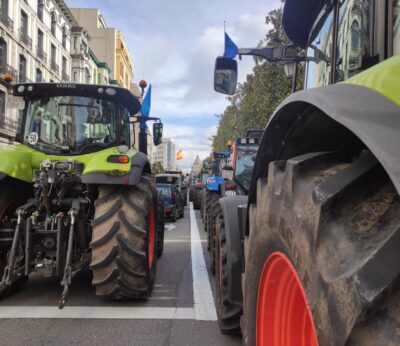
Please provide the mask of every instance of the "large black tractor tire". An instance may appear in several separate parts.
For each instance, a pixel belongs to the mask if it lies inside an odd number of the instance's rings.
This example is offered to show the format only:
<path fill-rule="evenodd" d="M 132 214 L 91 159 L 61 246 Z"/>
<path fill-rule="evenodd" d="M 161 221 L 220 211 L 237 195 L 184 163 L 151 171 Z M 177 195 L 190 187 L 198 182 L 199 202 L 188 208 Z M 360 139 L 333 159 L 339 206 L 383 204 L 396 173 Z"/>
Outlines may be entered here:
<path fill-rule="evenodd" d="M 178 217 L 177 211 L 177 207 L 176 205 L 170 215 L 170 218 L 171 222 L 176 222 L 176 221 Z"/>
<path fill-rule="evenodd" d="M 93 272 L 93 284 L 96 288 L 96 295 L 106 299 L 117 300 L 140 299 L 149 297 L 152 291 L 155 279 L 157 259 L 157 237 L 158 201 L 154 182 L 149 176 L 145 175 L 137 186 L 99 186 L 99 198 L 95 202 L 95 214 L 93 224 L 93 235 L 91 244 L 92 254 L 91 268 Z"/>
<path fill-rule="evenodd" d="M 257 180 L 257 202 L 249 207 L 249 236 L 245 242 L 244 306 L 243 337 L 246 345 L 331 345 L 400 345 L 400 295 L 399 291 L 400 267 L 400 200 L 397 192 L 382 167 L 369 152 L 364 152 L 355 160 L 330 153 L 313 153 L 300 156 L 284 161 L 272 162 L 269 167 L 268 182 L 264 177 Z"/>
<path fill-rule="evenodd" d="M 201 209 L 200 214 L 204 227 L 205 232 L 206 230 L 205 224 L 206 212 L 206 195 L 207 191 L 204 187 L 201 191 Z"/>
<path fill-rule="evenodd" d="M 15 213 L 19 206 L 23 205 L 33 194 L 32 185 L 24 182 L 15 180 L 11 178 L 4 178 L 0 183 L 0 221 L 2 221 L 4 226 L 9 227 L 11 234 L 3 234 L 4 237 L 11 239 L 13 236 L 14 227 L 9 220 L 16 217 Z M 11 241 L 9 242 L 0 243 L 0 281 L 2 279 L 5 265 L 7 261 L 7 254 L 11 248 Z"/>
<path fill-rule="evenodd" d="M 218 201 L 220 197 L 219 193 L 215 192 L 208 192 L 208 202 L 206 220 L 206 225 L 208 236 L 208 245 L 207 247 L 210 251 L 211 268 L 211 273 L 215 275 L 215 257 L 216 259 L 215 252 L 215 231 L 216 219 L 222 215 L 222 211 Z"/>
<path fill-rule="evenodd" d="M 157 255 L 159 259 L 162 256 L 164 247 L 165 224 L 165 217 L 164 202 L 163 198 L 159 195 L 158 206 L 158 227 L 157 248 Z"/>
<path fill-rule="evenodd" d="M 241 334 L 240 321 L 243 311 L 242 306 L 231 301 L 228 295 L 228 284 L 227 255 L 228 257 L 227 250 L 225 226 L 223 215 L 221 209 L 220 209 L 216 216 L 215 239 L 216 246 L 215 249 L 216 293 L 216 306 L 219 325 L 221 332 L 225 334 Z"/>
<path fill-rule="evenodd" d="M 193 202 L 194 189 L 192 188 L 190 188 L 189 191 L 189 202 Z"/>
<path fill-rule="evenodd" d="M 193 208 L 196 210 L 200 210 L 201 208 L 201 190 L 194 190 L 193 193 Z"/>

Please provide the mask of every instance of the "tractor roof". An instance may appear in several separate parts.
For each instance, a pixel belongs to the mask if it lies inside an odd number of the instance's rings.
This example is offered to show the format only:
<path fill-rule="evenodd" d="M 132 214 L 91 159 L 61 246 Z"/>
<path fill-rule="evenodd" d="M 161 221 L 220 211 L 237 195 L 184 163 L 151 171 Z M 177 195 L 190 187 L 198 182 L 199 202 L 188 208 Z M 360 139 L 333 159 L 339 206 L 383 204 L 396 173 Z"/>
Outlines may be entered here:
<path fill-rule="evenodd" d="M 315 21 L 324 5 L 331 6 L 332 1 L 328 0 L 286 0 L 283 13 L 283 26 L 286 34 L 291 41 L 301 48 L 305 48 L 311 31 Z"/>
<path fill-rule="evenodd" d="M 35 99 L 47 96 L 82 96 L 98 98 L 117 103 L 127 108 L 132 115 L 137 113 L 140 111 L 141 105 L 138 99 L 127 89 L 110 85 L 98 85 L 71 83 L 26 83 L 22 84 L 17 84 L 13 86 L 13 96 L 24 96 L 25 99 Z"/>

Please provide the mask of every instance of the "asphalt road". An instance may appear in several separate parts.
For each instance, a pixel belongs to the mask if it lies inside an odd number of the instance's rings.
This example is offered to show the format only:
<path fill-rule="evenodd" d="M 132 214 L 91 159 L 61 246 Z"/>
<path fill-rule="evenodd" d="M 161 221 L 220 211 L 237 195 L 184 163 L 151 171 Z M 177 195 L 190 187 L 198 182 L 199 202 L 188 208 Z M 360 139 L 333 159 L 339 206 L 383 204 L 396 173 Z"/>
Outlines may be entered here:
<path fill-rule="evenodd" d="M 223 345 L 241 345 L 241 337 L 222 335 L 219 330 L 214 306 L 215 298 L 215 278 L 209 271 L 209 257 L 206 248 L 206 237 L 199 214 L 188 206 L 185 210 L 185 217 L 172 224 L 168 224 L 165 237 L 164 253 L 158 262 L 156 282 L 152 296 L 145 301 L 127 302 L 108 302 L 95 297 L 89 272 L 84 272 L 74 278 L 69 301 L 63 310 L 58 310 L 57 303 L 61 293 L 60 283 L 52 279 L 32 276 L 27 286 L 12 296 L 0 302 L 0 345 Z"/>

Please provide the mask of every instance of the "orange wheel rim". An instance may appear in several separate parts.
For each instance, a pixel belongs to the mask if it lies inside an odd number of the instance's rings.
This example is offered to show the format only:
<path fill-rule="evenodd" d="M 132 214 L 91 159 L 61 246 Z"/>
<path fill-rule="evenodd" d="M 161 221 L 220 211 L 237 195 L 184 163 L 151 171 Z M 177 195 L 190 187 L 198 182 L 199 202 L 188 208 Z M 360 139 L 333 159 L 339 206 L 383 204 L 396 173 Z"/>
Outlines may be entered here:
<path fill-rule="evenodd" d="M 314 323 L 307 299 L 304 289 L 295 269 L 287 256 L 280 252 L 275 252 L 270 255 L 265 263 L 263 268 L 259 285 L 257 304 L 256 335 L 257 346 L 288 346 L 292 345 L 305 346 L 318 346 L 318 341 Z"/>
<path fill-rule="evenodd" d="M 150 209 L 149 224 L 148 245 L 148 262 L 149 268 L 151 268 L 153 264 L 154 257 L 155 239 L 155 217 L 154 208 L 152 204 Z"/>

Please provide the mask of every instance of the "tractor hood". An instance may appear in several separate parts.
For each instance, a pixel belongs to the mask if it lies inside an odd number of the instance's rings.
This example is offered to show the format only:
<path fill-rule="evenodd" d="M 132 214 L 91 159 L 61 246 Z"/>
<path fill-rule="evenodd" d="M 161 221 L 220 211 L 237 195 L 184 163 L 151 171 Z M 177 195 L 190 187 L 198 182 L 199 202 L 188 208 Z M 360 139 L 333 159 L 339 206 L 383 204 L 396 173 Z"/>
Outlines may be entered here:
<path fill-rule="evenodd" d="M 129 151 L 123 154 L 129 157 L 129 162 L 125 163 L 113 163 L 106 160 L 113 155 L 121 155 L 116 147 L 109 148 L 96 152 L 88 154 L 72 156 L 65 156 L 49 155 L 42 153 L 22 144 L 0 144 L 0 173 L 0 177 L 3 175 L 31 183 L 34 176 L 34 171 L 39 168 L 41 160 L 74 160 L 84 164 L 84 170 L 82 176 L 94 173 L 104 173 L 108 175 L 121 175 L 130 173 L 134 157 L 137 152 L 133 150 Z"/>
<path fill-rule="evenodd" d="M 332 2 L 328 0 L 286 0 L 283 13 L 283 26 L 286 34 L 293 43 L 302 48 L 306 48 L 307 42 L 314 23 L 317 17 L 324 6 L 331 6 Z"/>
<path fill-rule="evenodd" d="M 127 89 L 119 87 L 107 85 L 95 85 L 71 83 L 26 83 L 22 84 L 17 84 L 13 86 L 13 96 L 23 96 L 26 100 L 40 98 L 45 94 L 49 96 L 62 96 L 66 95 L 75 96 L 85 96 L 94 97 L 119 104 L 128 109 L 131 115 L 137 114 L 140 111 L 141 105 L 138 99 Z"/>

